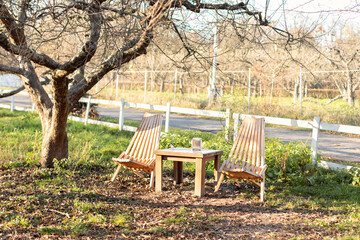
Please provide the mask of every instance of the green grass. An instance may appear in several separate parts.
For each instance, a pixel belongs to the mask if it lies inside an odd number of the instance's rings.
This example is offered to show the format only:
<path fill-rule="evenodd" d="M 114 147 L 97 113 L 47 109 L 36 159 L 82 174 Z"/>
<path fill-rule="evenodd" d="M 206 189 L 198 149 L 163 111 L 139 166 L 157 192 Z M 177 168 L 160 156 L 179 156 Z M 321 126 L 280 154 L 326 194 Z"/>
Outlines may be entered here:
<path fill-rule="evenodd" d="M 5 230 L 0 233 L 0 239 L 15 232 L 24 238 L 30 238 L 25 234 L 34 233 L 38 236 L 49 235 L 75 238 L 86 236 L 128 238 L 143 238 L 150 237 L 164 239 L 170 236 L 193 238 L 205 233 L 204 238 L 218 238 L 228 231 L 230 223 L 235 231 L 247 231 L 240 225 L 249 226 L 259 213 L 265 213 L 268 218 L 285 212 L 290 216 L 295 213 L 293 222 L 289 223 L 281 217 L 273 219 L 271 235 L 277 238 L 285 238 L 282 233 L 300 224 L 310 231 L 306 234 L 299 231 L 294 239 L 306 239 L 309 233 L 316 232 L 327 233 L 329 237 L 343 239 L 356 239 L 360 232 L 360 186 L 358 182 L 353 183 L 354 178 L 350 174 L 309 168 L 304 159 L 309 155 L 306 149 L 297 144 L 283 145 L 271 139 L 267 141 L 267 160 L 269 164 L 269 171 L 275 175 L 280 171 L 286 171 L 276 177 L 268 177 L 265 204 L 258 203 L 258 190 L 250 184 L 242 184 L 239 189 L 229 180 L 225 181 L 226 186 L 222 192 L 215 194 L 211 191 L 212 186 L 206 186 L 208 195 L 202 200 L 185 194 L 192 191 L 194 165 L 190 164 L 185 167 L 191 182 L 182 186 L 175 186 L 165 181 L 165 194 L 157 195 L 148 186 L 148 180 L 141 179 L 127 171 L 123 172 L 114 183 L 108 182 L 115 168 L 110 159 L 125 150 L 133 134 L 128 132 L 95 125 L 85 125 L 70 121 L 68 127 L 70 159 L 55 162 L 55 169 L 40 169 L 38 162 L 41 144 L 41 126 L 38 117 L 33 114 L 0 109 L 0 228 Z M 227 142 L 221 134 L 214 135 L 205 133 L 177 130 L 171 130 L 170 134 L 162 138 L 161 146 L 165 148 L 170 141 L 179 146 L 189 147 L 190 139 L 195 136 L 202 137 L 207 148 L 223 149 L 225 159 L 232 142 Z M 172 164 L 165 165 L 165 174 L 171 176 Z M 211 172 L 212 166 L 208 165 L 207 182 L 212 179 Z M 301 171 L 296 167 L 301 158 Z M 284 165 L 286 162 L 292 164 L 289 168 Z M 228 230 L 215 232 L 213 229 Z M 285 231 L 281 226 L 287 226 Z"/>
<path fill-rule="evenodd" d="M 17 167 L 21 165 L 28 166 L 37 164 L 40 156 L 42 135 L 41 130 L 41 125 L 38 116 L 35 114 L 19 112 L 10 113 L 8 110 L 0 109 L 0 153 L 1 151 L 0 165 L 5 165 Z M 94 125 L 90 127 L 80 123 L 69 121 L 67 126 L 67 130 L 69 141 L 69 159 L 75 160 L 74 167 L 83 165 L 94 166 L 108 166 L 113 164 L 108 160 L 112 157 L 118 155 L 125 150 L 133 134 L 132 132 L 123 131 L 121 132 L 116 129 L 112 129 L 102 126 Z"/>

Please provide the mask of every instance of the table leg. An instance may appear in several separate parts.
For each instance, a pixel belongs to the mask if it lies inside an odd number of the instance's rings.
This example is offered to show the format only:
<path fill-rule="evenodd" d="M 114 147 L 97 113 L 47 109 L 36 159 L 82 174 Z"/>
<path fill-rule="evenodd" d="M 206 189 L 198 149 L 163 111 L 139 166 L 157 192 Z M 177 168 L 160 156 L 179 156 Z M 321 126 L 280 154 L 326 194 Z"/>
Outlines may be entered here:
<path fill-rule="evenodd" d="M 178 161 L 175 161 L 173 162 L 174 166 L 174 180 L 176 184 L 179 184 L 183 182 L 183 162 Z"/>
<path fill-rule="evenodd" d="M 215 156 L 214 167 L 214 173 L 215 181 L 217 182 L 219 180 L 220 174 L 219 170 L 221 165 L 221 155 L 217 155 Z"/>
<path fill-rule="evenodd" d="M 195 195 L 201 197 L 204 195 L 205 191 L 205 160 L 201 158 L 197 158 L 196 161 L 195 180 Z"/>
<path fill-rule="evenodd" d="M 162 169 L 163 165 L 162 156 L 158 156 L 156 157 L 155 168 L 155 192 L 161 192 L 162 190 Z"/>

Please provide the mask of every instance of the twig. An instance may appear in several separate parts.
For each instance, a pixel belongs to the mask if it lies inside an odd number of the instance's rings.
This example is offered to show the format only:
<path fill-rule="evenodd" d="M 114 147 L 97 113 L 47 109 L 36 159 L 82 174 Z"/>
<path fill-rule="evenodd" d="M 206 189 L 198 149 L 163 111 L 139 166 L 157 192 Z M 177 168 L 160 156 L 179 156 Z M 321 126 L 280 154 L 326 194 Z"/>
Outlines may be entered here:
<path fill-rule="evenodd" d="M 57 210 L 51 209 L 48 210 L 54 212 L 55 212 L 65 216 L 68 218 L 70 218 L 70 215 L 67 213 L 62 212 Z"/>

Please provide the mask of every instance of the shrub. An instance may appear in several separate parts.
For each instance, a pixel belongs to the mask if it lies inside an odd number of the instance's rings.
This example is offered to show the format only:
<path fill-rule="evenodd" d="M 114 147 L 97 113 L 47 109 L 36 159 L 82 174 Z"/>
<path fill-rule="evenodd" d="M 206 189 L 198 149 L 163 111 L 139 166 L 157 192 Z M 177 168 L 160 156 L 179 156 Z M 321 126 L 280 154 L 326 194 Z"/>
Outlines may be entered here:
<path fill-rule="evenodd" d="M 309 146 L 302 142 L 293 142 L 285 143 L 281 142 L 279 138 L 267 138 L 266 141 L 265 155 L 266 157 L 266 163 L 268 166 L 266 173 L 266 177 L 271 180 L 276 181 L 286 182 L 294 184 L 297 183 L 303 183 L 308 181 L 307 178 L 313 174 L 315 170 L 313 163 L 312 165 L 311 150 Z"/>

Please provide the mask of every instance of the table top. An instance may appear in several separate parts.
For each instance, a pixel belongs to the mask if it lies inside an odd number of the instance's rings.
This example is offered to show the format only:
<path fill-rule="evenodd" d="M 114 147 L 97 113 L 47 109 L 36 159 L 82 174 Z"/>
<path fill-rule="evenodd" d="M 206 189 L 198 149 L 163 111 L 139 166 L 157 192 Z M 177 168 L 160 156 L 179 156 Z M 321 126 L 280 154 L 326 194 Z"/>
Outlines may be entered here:
<path fill-rule="evenodd" d="M 185 157 L 189 157 L 202 158 L 211 156 L 216 155 L 220 155 L 224 152 L 221 150 L 202 149 L 198 151 L 194 151 L 190 148 L 169 148 L 167 149 L 163 149 L 155 150 L 154 152 L 156 155 L 169 156 Z"/>

